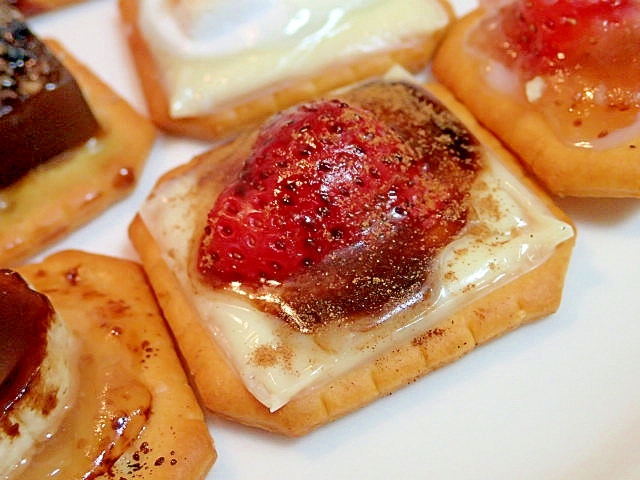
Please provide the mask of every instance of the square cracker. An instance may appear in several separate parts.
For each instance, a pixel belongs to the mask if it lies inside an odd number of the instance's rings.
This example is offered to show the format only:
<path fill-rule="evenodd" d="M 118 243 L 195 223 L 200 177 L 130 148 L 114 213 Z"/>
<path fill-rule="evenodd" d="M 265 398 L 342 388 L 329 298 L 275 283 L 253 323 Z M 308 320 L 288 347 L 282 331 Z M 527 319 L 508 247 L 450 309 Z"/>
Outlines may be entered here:
<path fill-rule="evenodd" d="M 88 69 L 68 53 L 60 43 L 48 39 L 47 46 L 60 60 L 75 78 L 101 128 L 95 142 L 91 139 L 83 145 L 63 153 L 36 167 L 15 183 L 0 190 L 0 265 L 7 267 L 19 264 L 60 239 L 98 215 L 111 205 L 128 195 L 136 185 L 154 141 L 156 133 L 152 123 L 136 111 Z"/>
<path fill-rule="evenodd" d="M 296 397 L 282 408 L 272 413 L 251 395 L 203 325 L 176 277 L 163 261 L 161 252 L 139 215 L 130 224 L 129 235 L 139 253 L 148 276 L 206 407 L 216 414 L 236 422 L 291 436 L 300 436 L 321 425 L 336 419 L 398 389 L 437 368 L 457 359 L 477 346 L 521 325 L 554 312 L 560 304 L 565 275 L 576 236 L 559 245 L 552 256 L 543 264 L 480 299 L 403 345 L 367 364 L 308 394 Z M 481 143 L 492 149 L 503 161 L 550 209 L 555 216 L 571 224 L 566 216 L 537 185 L 527 178 L 515 160 L 495 138 L 482 129 L 466 110 L 442 87 L 434 85 L 429 88 L 477 137 Z M 178 176 L 189 165 L 185 165 L 167 173 L 159 182 Z M 235 146 L 228 143 L 217 151 L 222 156 Z"/>
<path fill-rule="evenodd" d="M 123 349 L 132 359 L 132 364 L 141 366 L 136 370 L 139 380 L 152 394 L 152 410 L 140 434 L 109 470 L 109 478 L 132 479 L 148 478 L 156 480 L 189 479 L 204 479 L 216 459 L 216 452 L 204 416 L 177 355 L 173 341 L 140 265 L 130 261 L 78 251 L 63 251 L 48 257 L 40 263 L 24 265 L 16 269 L 35 289 L 48 296 L 56 310 L 74 333 L 82 338 L 82 330 L 106 324 L 118 329 L 118 337 L 110 336 L 109 349 Z M 139 348 L 140 338 L 145 341 L 146 348 Z"/>

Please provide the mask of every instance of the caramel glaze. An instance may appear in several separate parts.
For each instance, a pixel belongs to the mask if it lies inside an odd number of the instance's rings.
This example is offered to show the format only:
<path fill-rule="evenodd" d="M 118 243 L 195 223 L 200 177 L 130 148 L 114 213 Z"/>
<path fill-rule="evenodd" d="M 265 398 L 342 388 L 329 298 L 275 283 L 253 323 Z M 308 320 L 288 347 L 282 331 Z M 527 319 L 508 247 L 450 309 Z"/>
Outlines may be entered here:
<path fill-rule="evenodd" d="M 0 188 L 10 185 L 18 180 L 34 167 L 86 141 L 99 133 L 100 128 L 72 75 L 62 64 L 30 30 L 17 10 L 11 7 L 3 0 L 0 5 L 0 96 Z"/>
<path fill-rule="evenodd" d="M 374 324 L 361 318 L 378 318 L 400 305 L 417 302 L 429 294 L 428 281 L 433 259 L 441 247 L 445 246 L 466 223 L 468 191 L 481 165 L 478 141 L 452 114 L 425 90 L 405 82 L 389 83 L 375 82 L 347 92 L 340 99 L 371 111 L 395 131 L 417 154 L 415 161 L 423 163 L 423 172 L 434 172 L 438 182 L 432 187 L 448 190 L 448 200 L 445 206 L 436 214 L 431 227 L 425 230 L 423 226 L 405 223 L 391 230 L 382 225 L 376 242 L 353 246 L 328 256 L 323 262 L 292 278 L 274 289 L 282 304 L 265 304 L 266 309 L 283 317 L 302 331 L 312 332 L 329 323 L 358 321 L 361 327 Z M 296 317 L 287 319 L 283 311 L 278 308 L 285 304 L 287 315 Z"/>
<path fill-rule="evenodd" d="M 18 400 L 28 393 L 30 384 L 34 382 L 39 374 L 39 367 L 43 360 L 47 349 L 47 333 L 54 314 L 53 308 L 47 297 L 29 288 L 28 284 L 15 272 L 4 269 L 0 271 L 0 403 L 2 415 L 0 417 L 0 428 L 6 435 L 15 436 L 20 435 L 19 426 L 7 420 L 7 414 Z M 52 409 L 49 401 L 39 402 L 43 415 Z"/>
<path fill-rule="evenodd" d="M 100 477 L 123 478 L 149 466 L 142 461 L 128 464 L 126 473 L 117 473 L 114 466 L 125 451 L 131 447 L 145 427 L 151 414 L 152 395 L 147 386 L 138 379 L 139 357 L 151 355 L 154 349 L 131 330 L 126 330 L 118 323 L 128 315 L 129 306 L 118 302 L 108 302 L 108 316 L 96 325 L 90 321 L 74 329 L 80 342 L 77 354 L 80 367 L 76 374 L 75 398 L 66 405 L 67 411 L 63 421 L 46 441 L 38 441 L 9 478 L 21 479 L 60 478 L 94 479 Z M 46 296 L 31 289 L 18 273 L 3 268 L 0 272 L 0 401 L 2 408 L 0 427 L 9 436 L 20 436 L 20 426 L 8 420 L 12 406 L 30 392 L 30 384 L 39 381 L 40 368 L 47 350 L 47 331 L 56 312 Z M 29 397 L 29 407 L 39 407 L 44 415 L 54 407 L 50 402 L 58 399 L 54 396 L 48 396 L 49 402 Z M 71 286 L 78 286 L 77 270 L 71 269 L 65 277 Z M 118 344 L 126 341 L 128 348 L 121 348 Z"/>
<path fill-rule="evenodd" d="M 69 404 L 66 417 L 52 436 L 38 445 L 35 451 L 16 471 L 15 479 L 26 480 L 48 478 L 81 479 L 112 478 L 116 479 L 139 478 L 139 470 L 150 470 L 144 451 L 152 448 L 140 443 L 134 455 L 139 461 L 125 462 L 125 466 L 115 467 L 117 463 L 139 438 L 152 414 L 153 396 L 148 386 L 140 380 L 140 370 L 144 368 L 145 360 L 155 354 L 154 346 L 132 326 L 133 308 L 123 300 L 113 299 L 94 289 L 83 280 L 82 272 L 75 267 L 66 271 L 64 277 L 67 287 L 55 287 L 58 303 L 67 309 L 73 295 L 78 295 L 86 302 L 81 314 L 68 314 L 67 323 L 78 341 L 76 356 L 79 367 L 75 375 L 75 396 Z"/>

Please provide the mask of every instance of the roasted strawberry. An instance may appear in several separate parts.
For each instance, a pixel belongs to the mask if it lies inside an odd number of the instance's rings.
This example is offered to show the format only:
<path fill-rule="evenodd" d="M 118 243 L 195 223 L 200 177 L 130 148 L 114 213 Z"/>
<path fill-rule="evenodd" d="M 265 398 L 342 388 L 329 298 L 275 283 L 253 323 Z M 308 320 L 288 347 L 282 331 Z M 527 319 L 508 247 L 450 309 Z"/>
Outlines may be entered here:
<path fill-rule="evenodd" d="M 220 286 L 239 281 L 243 288 L 255 292 L 273 288 L 280 299 L 264 308 L 277 310 L 287 305 L 287 319 L 301 330 L 309 331 L 320 321 L 371 311 L 421 286 L 429 270 L 429 257 L 464 224 L 465 208 L 462 202 L 475 171 L 475 160 L 468 162 L 469 152 L 458 155 L 460 137 L 448 134 L 453 124 L 449 121 L 443 129 L 431 105 L 412 95 L 409 88 L 385 89 L 385 96 L 396 99 L 387 106 L 381 98 L 374 106 L 360 100 L 376 95 L 353 96 L 353 102 L 341 100 L 319 101 L 292 108 L 273 118 L 260 132 L 240 177 L 224 189 L 210 211 L 198 254 L 198 271 L 213 285 Z M 396 102 L 399 98 L 412 100 L 407 105 Z M 460 172 L 469 170 L 469 178 Z M 421 108 L 428 112 L 417 115 Z"/>
<path fill-rule="evenodd" d="M 301 106 L 281 114 L 262 130 L 240 179 L 226 188 L 211 211 L 200 255 L 200 268 L 206 274 L 210 273 L 226 281 L 258 282 L 265 281 L 281 282 L 300 269 L 315 264 L 328 253 L 361 240 L 381 221 L 395 221 L 406 216 L 416 187 L 401 175 L 405 170 L 414 169 L 412 152 L 395 135 L 368 112 L 337 101 L 329 101 Z"/>

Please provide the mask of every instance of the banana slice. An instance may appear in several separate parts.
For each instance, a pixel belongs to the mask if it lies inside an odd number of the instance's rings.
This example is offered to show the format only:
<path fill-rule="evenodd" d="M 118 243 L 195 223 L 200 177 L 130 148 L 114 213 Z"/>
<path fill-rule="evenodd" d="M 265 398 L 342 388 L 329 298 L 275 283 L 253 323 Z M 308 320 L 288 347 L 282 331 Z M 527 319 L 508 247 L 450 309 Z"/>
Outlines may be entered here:
<path fill-rule="evenodd" d="M 55 433 L 74 399 L 74 371 L 77 367 L 76 346 L 75 338 L 62 319 L 55 311 L 47 297 L 31 289 L 25 280 L 17 273 L 10 270 L 0 270 L 0 398 L 2 413 L 0 420 L 0 478 L 8 478 L 37 451 L 39 443 L 45 440 Z"/>

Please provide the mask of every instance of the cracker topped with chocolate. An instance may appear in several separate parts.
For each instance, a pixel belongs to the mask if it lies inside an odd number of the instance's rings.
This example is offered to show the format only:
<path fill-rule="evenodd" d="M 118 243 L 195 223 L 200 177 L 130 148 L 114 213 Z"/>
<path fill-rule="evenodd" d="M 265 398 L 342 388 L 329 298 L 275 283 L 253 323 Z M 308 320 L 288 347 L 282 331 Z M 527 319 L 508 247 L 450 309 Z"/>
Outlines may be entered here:
<path fill-rule="evenodd" d="M 40 39 L 30 29 L 21 13 L 4 0 L 0 0 L 0 264 L 4 267 L 16 265 L 59 240 L 129 194 L 136 185 L 142 168 L 155 138 L 155 130 L 150 121 L 136 111 L 91 71 L 68 53 L 62 45 L 51 39 Z"/>

